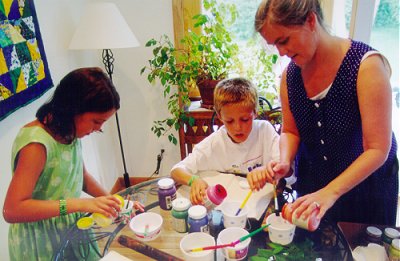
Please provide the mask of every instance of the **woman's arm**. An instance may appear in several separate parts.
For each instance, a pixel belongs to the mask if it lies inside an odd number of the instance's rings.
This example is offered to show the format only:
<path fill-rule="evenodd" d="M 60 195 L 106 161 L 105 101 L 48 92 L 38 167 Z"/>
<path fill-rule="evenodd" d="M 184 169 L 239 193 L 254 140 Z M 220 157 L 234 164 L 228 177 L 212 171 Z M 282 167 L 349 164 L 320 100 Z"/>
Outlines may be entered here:
<path fill-rule="evenodd" d="M 286 81 L 286 77 L 287 71 L 285 70 L 282 77 L 280 88 L 280 94 L 282 110 L 282 129 L 280 137 L 280 163 L 273 162 L 272 167 L 273 171 L 271 173 L 273 174 L 271 178 L 278 179 L 289 176 L 292 174 L 290 166 L 293 161 L 297 152 L 300 140 L 298 130 L 289 106 L 288 94 Z M 277 175 L 277 177 L 274 176 Z"/>

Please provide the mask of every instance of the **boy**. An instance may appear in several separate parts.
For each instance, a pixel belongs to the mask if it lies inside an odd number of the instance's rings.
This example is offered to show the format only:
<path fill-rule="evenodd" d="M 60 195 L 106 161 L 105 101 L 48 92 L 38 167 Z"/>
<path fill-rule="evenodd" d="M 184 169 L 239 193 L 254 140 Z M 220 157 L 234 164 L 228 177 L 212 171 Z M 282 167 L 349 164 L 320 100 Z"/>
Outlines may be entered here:
<path fill-rule="evenodd" d="M 279 136 L 269 122 L 256 120 L 258 101 L 258 96 L 256 88 L 249 80 L 242 78 L 234 78 L 221 81 L 216 87 L 214 91 L 214 107 L 218 117 L 224 125 L 216 131 L 195 146 L 192 153 L 172 168 L 171 173 L 172 178 L 178 183 L 191 186 L 190 199 L 193 204 L 202 204 L 208 184 L 194 173 L 202 171 L 213 170 L 223 172 L 248 173 L 247 179 L 252 190 L 259 190 L 265 185 L 267 168 L 265 167 L 270 161 L 279 159 Z"/>

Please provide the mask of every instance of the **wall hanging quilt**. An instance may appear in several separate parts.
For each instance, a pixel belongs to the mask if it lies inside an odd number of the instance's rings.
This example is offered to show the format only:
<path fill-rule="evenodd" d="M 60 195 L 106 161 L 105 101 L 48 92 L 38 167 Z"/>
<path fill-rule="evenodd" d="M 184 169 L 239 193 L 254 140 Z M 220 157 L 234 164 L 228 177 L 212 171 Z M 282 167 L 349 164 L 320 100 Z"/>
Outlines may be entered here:
<path fill-rule="evenodd" d="M 38 98 L 53 86 L 52 80 L 49 72 L 34 5 L 33 0 L 0 0 L 0 121 L 14 111 Z"/>

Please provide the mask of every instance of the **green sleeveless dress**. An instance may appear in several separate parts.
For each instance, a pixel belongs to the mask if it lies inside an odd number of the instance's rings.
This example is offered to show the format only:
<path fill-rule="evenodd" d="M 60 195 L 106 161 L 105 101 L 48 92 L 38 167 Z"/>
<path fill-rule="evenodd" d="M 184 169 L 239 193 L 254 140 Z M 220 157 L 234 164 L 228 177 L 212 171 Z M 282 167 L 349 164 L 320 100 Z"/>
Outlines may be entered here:
<path fill-rule="evenodd" d="M 80 198 L 83 186 L 83 164 L 81 143 L 79 139 L 74 140 L 71 144 L 62 144 L 58 142 L 42 128 L 37 126 L 25 127 L 20 130 L 14 142 L 12 150 L 11 166 L 14 174 L 16 156 L 22 148 L 31 143 L 39 143 L 45 146 L 47 157 L 45 167 L 36 184 L 32 196 L 33 199 L 44 200 L 57 200 L 71 198 Z M 55 254 L 60 248 L 60 244 L 68 231 L 84 213 L 72 213 L 67 215 L 55 217 L 35 222 L 19 223 L 11 224 L 9 228 L 9 248 L 10 260 L 26 261 L 31 260 L 52 260 Z M 80 246 L 75 246 L 73 251 L 71 247 L 66 248 L 64 252 L 64 260 L 95 260 L 99 258 L 91 248 L 83 254 L 89 258 L 81 258 L 82 254 L 79 250 Z"/>

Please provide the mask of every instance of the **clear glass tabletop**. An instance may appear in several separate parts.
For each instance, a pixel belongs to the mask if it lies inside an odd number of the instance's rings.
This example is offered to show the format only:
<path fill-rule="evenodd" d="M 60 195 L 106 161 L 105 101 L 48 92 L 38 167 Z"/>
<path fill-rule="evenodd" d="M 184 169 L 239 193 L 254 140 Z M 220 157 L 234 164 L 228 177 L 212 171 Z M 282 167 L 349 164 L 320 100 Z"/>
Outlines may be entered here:
<path fill-rule="evenodd" d="M 163 218 L 163 224 L 161 233 L 155 240 L 144 242 L 137 241 L 135 236 L 127 224 L 117 219 L 109 226 L 105 228 L 95 226 L 87 230 L 82 230 L 78 228 L 76 224 L 72 225 L 65 235 L 62 235 L 62 243 L 58 250 L 53 256 L 53 260 L 99 260 L 110 251 L 114 251 L 132 260 L 149 260 L 149 257 L 158 260 L 177 260 L 185 258 L 179 248 L 180 240 L 188 233 L 182 233 L 176 232 L 173 228 L 171 211 L 166 211 L 161 209 L 158 204 L 158 188 L 157 184 L 158 178 L 132 186 L 118 193 L 123 197 L 130 195 L 131 199 L 139 201 L 145 205 L 145 211 L 154 212 L 160 214 Z M 312 250 L 323 260 L 352 260 L 347 243 L 336 224 L 329 224 L 323 220 L 318 230 L 314 232 L 309 232 L 297 227 L 293 243 L 299 243 L 308 240 L 312 240 Z M 247 258 L 256 255 L 259 248 L 265 248 L 269 240 L 267 232 L 263 231 L 252 237 Z M 253 231 L 261 226 L 261 221 L 249 219 L 247 228 L 249 232 Z M 266 213 L 272 213 L 273 207 L 272 205 L 267 209 Z"/>

